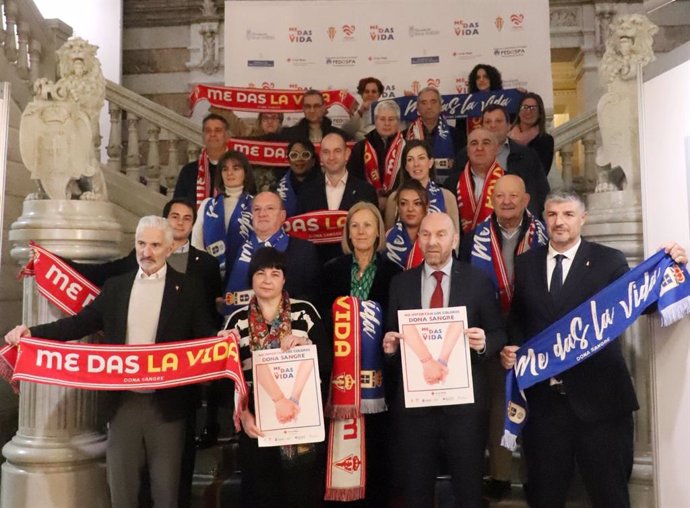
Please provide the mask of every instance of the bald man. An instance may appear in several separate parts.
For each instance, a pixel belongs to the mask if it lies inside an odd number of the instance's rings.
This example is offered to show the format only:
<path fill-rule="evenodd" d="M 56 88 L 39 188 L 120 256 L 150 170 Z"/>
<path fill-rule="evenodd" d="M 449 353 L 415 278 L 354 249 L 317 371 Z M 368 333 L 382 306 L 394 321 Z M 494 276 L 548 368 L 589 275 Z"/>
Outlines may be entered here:
<path fill-rule="evenodd" d="M 495 355 L 507 340 L 495 290 L 489 280 L 479 269 L 453 259 L 452 253 L 458 244 L 459 235 L 451 218 L 445 212 L 426 215 L 421 224 L 417 240 L 426 260 L 418 267 L 401 273 L 392 280 L 390 291 L 390 301 L 387 313 L 387 332 L 384 338 L 384 352 L 389 356 L 392 380 L 398 385 L 391 407 L 391 417 L 395 423 L 397 457 L 395 476 L 399 483 L 406 507 L 433 507 L 435 478 L 439 471 L 439 452 L 444 453 L 451 477 L 456 507 L 481 507 L 481 484 L 488 417 L 488 392 L 484 359 Z M 466 306 L 468 325 L 461 340 L 467 340 L 471 351 L 474 403 L 468 404 L 419 408 L 405 408 L 402 386 L 399 342 L 406 339 L 399 332 L 397 310 L 440 307 Z M 445 359 L 428 357 L 421 359 L 427 379 L 444 377 Z"/>
<path fill-rule="evenodd" d="M 515 257 L 536 245 L 545 245 L 548 241 L 544 226 L 527 209 L 530 199 L 522 179 L 515 175 L 505 175 L 497 181 L 490 199 L 494 209 L 492 215 L 468 234 L 463 236 L 460 249 L 460 260 L 470 263 L 485 272 L 494 285 L 495 291 L 499 294 L 504 315 L 509 312 L 513 291 Z M 487 361 L 490 402 L 490 413 L 488 447 L 489 451 L 489 478 L 485 483 L 485 495 L 493 499 L 502 499 L 511 491 L 512 453 L 500 445 L 503 426 L 505 395 L 505 372 L 500 363 L 498 356 L 491 356 Z"/>

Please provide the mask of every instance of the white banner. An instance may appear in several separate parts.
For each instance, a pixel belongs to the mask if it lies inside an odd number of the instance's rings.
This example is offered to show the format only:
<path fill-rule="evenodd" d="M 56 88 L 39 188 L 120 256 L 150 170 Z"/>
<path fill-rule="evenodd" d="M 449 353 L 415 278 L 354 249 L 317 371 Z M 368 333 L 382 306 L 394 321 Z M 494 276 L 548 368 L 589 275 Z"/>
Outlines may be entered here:
<path fill-rule="evenodd" d="M 547 0 L 438 0 L 421 2 L 413 0 L 379 1 L 316 1 L 227 1 L 225 28 L 225 81 L 227 86 L 285 89 L 349 89 L 354 93 L 359 79 L 368 76 L 378 77 L 385 86 L 384 97 L 402 96 L 405 90 L 415 91 L 429 85 L 437 87 L 444 95 L 467 92 L 467 78 L 472 68 L 479 63 L 492 65 L 501 71 L 504 88 L 522 87 L 542 95 L 547 109 L 553 106 L 550 58 L 549 9 Z"/>

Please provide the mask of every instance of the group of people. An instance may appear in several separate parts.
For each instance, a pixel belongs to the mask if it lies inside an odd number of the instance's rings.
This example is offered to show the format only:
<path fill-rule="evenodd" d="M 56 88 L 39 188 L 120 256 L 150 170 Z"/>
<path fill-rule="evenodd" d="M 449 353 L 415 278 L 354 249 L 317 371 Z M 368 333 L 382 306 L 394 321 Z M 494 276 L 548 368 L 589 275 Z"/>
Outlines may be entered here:
<path fill-rule="evenodd" d="M 434 507 L 434 482 L 439 473 L 449 473 L 457 507 L 482 507 L 483 475 L 489 474 L 495 486 L 509 490 L 512 455 L 499 447 L 503 419 L 505 372 L 514 366 L 517 348 L 628 270 L 623 253 L 580 238 L 587 211 L 576 193 L 550 192 L 546 178 L 554 148 L 543 138 L 544 108 L 538 94 L 525 94 L 515 123 L 501 105 L 485 108 L 479 125 L 467 130 L 465 147 L 458 147 L 441 114 L 441 95 L 431 87 L 418 94 L 419 119 L 403 134 L 397 103 L 383 100 L 375 105 L 372 128 L 366 125 L 367 111 L 384 90 L 381 82 L 373 78 L 360 82 L 361 105 L 348 130 L 365 134 L 350 150 L 346 133 L 329 124 L 320 92 L 305 92 L 303 122 L 279 132 L 287 141 L 290 167 L 272 188 L 257 189 L 254 169 L 242 152 L 224 150 L 229 134 L 228 119 L 213 112 L 203 121 L 204 148 L 199 160 L 182 167 L 173 199 L 160 217 L 142 217 L 136 231 L 134 251 L 127 257 L 104 265 L 74 265 L 103 289 L 99 297 L 74 316 L 36 327 L 17 326 L 4 337 L 12 345 L 25 336 L 72 340 L 103 329 L 105 342 L 117 344 L 145 343 L 206 337 L 237 329 L 242 367 L 251 386 L 253 351 L 313 344 L 317 347 L 323 399 L 327 401 L 333 350 L 331 306 L 340 295 L 375 301 L 383 308 L 385 361 L 381 367 L 388 412 L 366 416 L 366 496 L 360 505 Z M 593 507 L 629 507 L 627 483 L 632 467 L 632 413 L 638 407 L 619 343 L 615 343 L 594 357 L 526 392 L 530 413 L 522 441 L 526 462 L 526 496 L 531 507 L 555 508 L 565 506 L 565 494 L 577 462 Z M 148 392 L 116 392 L 109 398 L 108 475 L 114 508 L 137 506 L 141 467 L 147 464 L 154 507 L 177 507 L 189 502 L 190 471 L 196 390 L 189 387 Z M 468 317 L 463 337 L 471 351 L 474 403 L 406 409 L 402 383 L 398 310 L 464 306 Z M 252 397 L 240 411 L 240 456 L 242 472 L 242 506 L 321 506 L 326 464 L 325 445 L 260 448 Z M 324 211 L 346 211 L 341 244 L 316 244 L 289 234 L 284 227 L 287 217 Z M 491 66 L 478 66 L 470 82 L 470 90 L 500 89 L 500 74 Z M 279 395 L 274 401 L 285 415 L 299 411 L 299 395 Z M 431 379 L 443 378 L 443 358 L 420 358 Z M 677 262 L 688 262 L 684 249 L 674 243 L 665 248 Z M 277 121 L 263 113 L 260 123 L 264 132 Z M 488 472 L 484 462 L 487 445 L 491 458 Z M 230 402 L 231 382 L 222 388 Z"/>

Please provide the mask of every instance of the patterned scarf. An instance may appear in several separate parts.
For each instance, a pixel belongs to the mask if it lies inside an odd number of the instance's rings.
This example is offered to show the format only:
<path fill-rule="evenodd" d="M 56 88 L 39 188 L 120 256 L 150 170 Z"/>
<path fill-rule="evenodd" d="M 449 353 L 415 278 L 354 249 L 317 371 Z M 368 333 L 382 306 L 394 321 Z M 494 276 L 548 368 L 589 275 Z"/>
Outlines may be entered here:
<path fill-rule="evenodd" d="M 470 166 L 470 162 L 468 161 L 458 180 L 457 192 L 456 192 L 461 225 L 462 233 L 468 233 L 473 229 L 481 222 L 491 215 L 493 211 L 493 207 L 490 199 L 495 185 L 498 179 L 505 174 L 505 173 L 496 160 L 486 173 L 484 184 L 479 200 L 475 198 Z"/>
<path fill-rule="evenodd" d="M 434 144 L 432 148 L 432 152 L 435 158 L 442 159 L 452 159 L 455 157 L 453 141 L 448 124 L 444 116 L 440 115 L 435 129 Z M 424 131 L 424 126 L 419 116 L 409 128 L 407 132 L 407 139 L 410 140 L 414 139 L 425 140 Z"/>
<path fill-rule="evenodd" d="M 201 152 L 198 162 L 198 167 L 196 185 L 196 196 L 197 210 L 203 200 L 211 196 L 211 179 L 208 155 L 205 147 Z"/>
<path fill-rule="evenodd" d="M 369 140 L 365 138 L 364 155 L 365 177 L 367 182 L 373 186 L 379 195 L 384 195 L 391 191 L 395 182 L 400 166 L 401 155 L 405 144 L 404 138 L 399 131 L 391 142 L 385 157 L 383 172 L 383 177 L 380 176 L 379 163 L 376 151 Z"/>
<path fill-rule="evenodd" d="M 443 190 L 437 183 L 430 179 L 427 187 L 427 191 L 429 198 L 429 212 L 446 212 L 445 200 L 443 194 Z"/>
<path fill-rule="evenodd" d="M 367 300 L 370 292 L 377 269 L 375 255 L 374 256 L 363 272 L 361 278 L 358 276 L 360 267 L 354 255 L 351 270 L 351 286 L 350 295 L 363 300 Z"/>
<path fill-rule="evenodd" d="M 275 349 L 280 347 L 280 340 L 291 333 L 291 309 L 289 297 L 286 291 L 283 291 L 278 315 L 268 324 L 264 318 L 257 300 L 256 296 L 252 297 L 249 303 L 248 310 L 248 320 L 250 335 L 250 344 L 251 350 Z"/>

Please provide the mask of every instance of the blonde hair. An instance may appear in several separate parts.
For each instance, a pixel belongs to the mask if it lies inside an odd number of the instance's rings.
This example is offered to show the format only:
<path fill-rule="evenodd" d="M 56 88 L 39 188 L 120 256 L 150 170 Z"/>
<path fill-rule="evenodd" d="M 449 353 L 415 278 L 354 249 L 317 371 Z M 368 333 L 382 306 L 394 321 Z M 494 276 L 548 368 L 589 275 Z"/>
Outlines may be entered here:
<path fill-rule="evenodd" d="M 349 229 L 353 215 L 361 210 L 369 210 L 375 217 L 378 224 L 378 232 L 377 243 L 375 243 L 375 251 L 383 251 L 386 245 L 385 238 L 385 226 L 379 209 L 373 204 L 368 202 L 360 201 L 352 206 L 349 210 L 346 220 L 341 243 L 342 250 L 346 254 L 352 254 L 354 251 L 354 247 L 350 239 Z"/>

